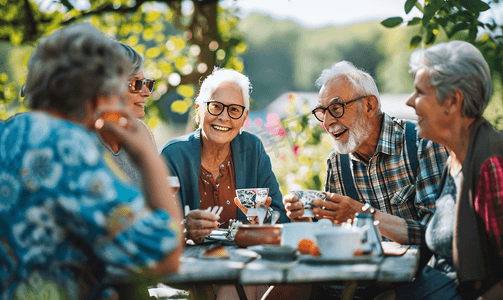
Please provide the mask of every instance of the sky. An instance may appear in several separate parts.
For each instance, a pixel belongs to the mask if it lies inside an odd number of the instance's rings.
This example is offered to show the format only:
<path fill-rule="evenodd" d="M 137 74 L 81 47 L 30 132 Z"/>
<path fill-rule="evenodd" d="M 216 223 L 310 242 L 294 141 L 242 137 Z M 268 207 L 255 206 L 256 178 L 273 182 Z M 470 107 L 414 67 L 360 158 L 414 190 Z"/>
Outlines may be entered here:
<path fill-rule="evenodd" d="M 304 27 L 312 29 L 330 26 L 338 26 L 370 21 L 382 21 L 389 17 L 401 16 L 405 20 L 409 20 L 416 16 L 423 16 L 415 6 L 407 16 L 404 11 L 405 0 L 225 0 L 221 2 L 223 7 L 235 7 L 240 9 L 243 18 L 250 13 L 259 13 L 266 14 L 277 20 L 284 20 L 288 19 L 297 23 Z M 492 10 L 482 15 L 486 18 L 497 18 L 501 24 L 503 21 L 503 5 L 499 5 L 498 10 Z M 424 4 L 424 0 L 419 2 Z M 483 0 L 487 2 L 490 0 Z"/>
<path fill-rule="evenodd" d="M 400 16 L 407 20 L 411 19 L 414 13 L 419 12 L 416 7 L 407 16 L 404 11 L 404 6 L 405 0 L 225 0 L 223 6 L 239 8 L 244 17 L 250 13 L 260 13 L 269 15 L 277 20 L 284 20 L 289 19 L 307 28 L 311 29 L 330 26 L 338 26 L 369 21 L 381 21 L 389 17 Z"/>

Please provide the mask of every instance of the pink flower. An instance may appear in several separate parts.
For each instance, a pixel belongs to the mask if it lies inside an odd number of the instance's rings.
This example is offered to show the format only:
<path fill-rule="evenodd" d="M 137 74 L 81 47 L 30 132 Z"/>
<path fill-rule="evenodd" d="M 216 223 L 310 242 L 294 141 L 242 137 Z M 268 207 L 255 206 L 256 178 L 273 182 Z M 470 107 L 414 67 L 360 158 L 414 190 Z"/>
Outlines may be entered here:
<path fill-rule="evenodd" d="M 254 122 L 257 127 L 261 127 L 263 122 L 264 121 L 260 118 L 256 118 L 254 121 Z"/>
<path fill-rule="evenodd" d="M 300 148 L 296 143 L 293 147 L 292 151 L 294 156 L 297 157 L 298 157 L 299 153 L 299 148 Z"/>
<path fill-rule="evenodd" d="M 278 135 L 282 137 L 284 137 L 286 135 L 286 131 L 285 130 L 281 128 L 281 129 L 278 130 Z"/>

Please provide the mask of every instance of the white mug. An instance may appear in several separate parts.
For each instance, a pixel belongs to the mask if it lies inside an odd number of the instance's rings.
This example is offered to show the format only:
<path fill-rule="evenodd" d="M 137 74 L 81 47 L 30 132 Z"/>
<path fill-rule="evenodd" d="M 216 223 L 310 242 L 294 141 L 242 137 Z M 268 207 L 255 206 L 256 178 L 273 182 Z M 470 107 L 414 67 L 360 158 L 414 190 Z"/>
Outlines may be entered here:
<path fill-rule="evenodd" d="M 289 246 L 297 250 L 299 241 L 303 239 L 310 239 L 315 243 L 316 239 L 314 235 L 315 230 L 324 227 L 328 226 L 332 226 L 332 222 L 327 219 L 322 219 L 317 222 L 304 222 L 284 223 L 281 231 L 282 231 L 281 245 Z"/>
<path fill-rule="evenodd" d="M 362 249 L 362 231 L 358 228 L 353 228 L 342 226 L 332 226 L 315 230 L 314 234 L 318 248 L 322 256 L 328 258 L 345 259 L 354 257 L 355 251 Z"/>

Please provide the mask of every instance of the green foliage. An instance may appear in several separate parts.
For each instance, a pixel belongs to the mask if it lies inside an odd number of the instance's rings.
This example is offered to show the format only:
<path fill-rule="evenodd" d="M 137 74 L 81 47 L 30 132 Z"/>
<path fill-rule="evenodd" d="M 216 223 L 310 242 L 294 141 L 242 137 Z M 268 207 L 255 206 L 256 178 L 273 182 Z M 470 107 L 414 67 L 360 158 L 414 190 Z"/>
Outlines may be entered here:
<path fill-rule="evenodd" d="M 381 22 L 382 25 L 388 28 L 393 28 L 399 25 L 403 22 L 403 19 L 400 17 L 391 17 Z"/>
<path fill-rule="evenodd" d="M 155 89 L 146 104 L 146 122 L 152 129 L 171 114 L 183 115 L 188 119 L 193 97 L 202 79 L 210 73 L 215 65 L 243 71 L 243 63 L 240 56 L 248 49 L 236 27 L 239 19 L 233 15 L 231 11 L 220 8 L 217 1 L 207 0 L 160 0 L 156 1 L 136 0 L 90 0 L 88 8 L 77 8 L 69 1 L 2 0 L 0 12 L 0 39 L 15 46 L 26 45 L 35 45 L 39 38 L 59 28 L 78 22 L 91 22 L 106 35 L 132 46 L 145 57 L 144 73 L 147 78 L 156 79 Z M 21 87 L 25 81 L 24 77 L 8 76 L 8 80 L 0 82 L 0 117 L 5 118 L 23 108 L 19 93 Z M 14 71 L 26 75 L 26 60 L 21 66 L 18 61 L 0 66 L 0 73 Z M 177 95 L 176 100 L 167 103 L 166 98 L 172 92 Z M 42 3 L 51 3 L 51 7 L 41 7 Z M 15 51 L 11 49 L 8 55 L 14 55 Z M 182 10 L 182 2 L 185 7 L 193 8 Z"/>
<path fill-rule="evenodd" d="M 413 7 L 417 7 L 419 11 L 423 14 L 422 18 L 415 17 L 407 23 L 407 26 L 414 26 L 420 24 L 419 33 L 414 35 L 410 40 L 410 48 L 416 48 L 422 45 L 429 46 L 435 43 L 438 39 L 439 34 L 441 30 L 446 33 L 447 39 L 461 39 L 466 40 L 473 44 L 481 51 L 488 63 L 491 69 L 493 77 L 493 85 L 500 87 L 502 85 L 503 71 L 503 37 L 499 33 L 503 28 L 503 24 L 496 24 L 495 20 L 483 22 L 481 18 L 481 12 L 487 11 L 498 4 L 500 0 L 490 0 L 486 2 L 479 0 L 437 0 L 425 1 L 426 5 L 422 6 L 417 0 L 406 0 L 404 8 L 406 14 L 410 13 Z M 398 22 L 400 17 L 391 17 L 380 23 L 388 28 L 397 26 L 404 22 Z M 501 127 L 501 117 L 492 113 L 488 113 L 491 122 L 497 127 Z M 494 93 L 492 102 L 497 101 L 497 107 L 503 107 L 501 98 L 496 96 L 501 93 Z"/>
<path fill-rule="evenodd" d="M 266 148 L 271 158 L 273 169 L 276 175 L 282 191 L 285 194 L 294 189 L 302 189 L 323 190 L 323 185 L 326 175 L 326 159 L 332 148 L 331 141 L 329 135 L 325 134 L 320 124 L 312 115 L 309 111 L 310 108 L 306 107 L 304 114 L 298 115 L 295 108 L 297 102 L 304 101 L 294 93 L 288 94 L 288 103 L 286 109 L 288 116 L 280 122 L 274 130 L 269 130 L 269 134 L 275 136 L 274 141 L 274 147 L 270 146 L 265 142 Z"/>

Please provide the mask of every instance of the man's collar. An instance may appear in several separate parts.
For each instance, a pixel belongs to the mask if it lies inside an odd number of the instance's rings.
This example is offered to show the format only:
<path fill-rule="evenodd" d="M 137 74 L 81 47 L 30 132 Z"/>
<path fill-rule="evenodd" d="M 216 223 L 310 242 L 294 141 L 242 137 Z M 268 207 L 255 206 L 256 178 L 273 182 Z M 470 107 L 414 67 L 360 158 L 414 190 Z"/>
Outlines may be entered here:
<path fill-rule="evenodd" d="M 405 122 L 399 122 L 403 125 L 400 125 L 396 120 L 385 113 L 383 113 L 384 116 L 381 125 L 381 130 L 378 142 L 376 149 L 376 153 L 381 152 L 388 155 L 400 155 L 402 150 L 403 143 L 404 137 L 404 130 Z"/>

